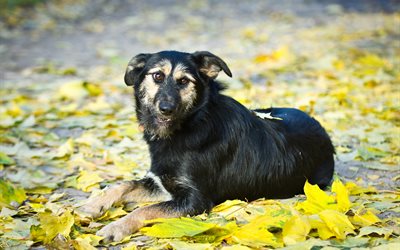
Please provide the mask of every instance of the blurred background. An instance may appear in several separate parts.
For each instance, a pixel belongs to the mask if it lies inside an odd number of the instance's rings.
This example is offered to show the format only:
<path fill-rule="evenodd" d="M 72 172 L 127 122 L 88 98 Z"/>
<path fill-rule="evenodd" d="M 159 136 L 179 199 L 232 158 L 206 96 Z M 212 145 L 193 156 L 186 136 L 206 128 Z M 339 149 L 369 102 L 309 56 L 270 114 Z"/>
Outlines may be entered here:
<path fill-rule="evenodd" d="M 298 107 L 315 117 L 326 127 L 336 146 L 337 156 L 336 170 L 342 179 L 356 181 L 361 185 L 371 185 L 391 189 L 399 187 L 400 173 L 400 117 L 399 108 L 400 2 L 396 0 L 287 0 L 283 1 L 253 0 L 193 0 L 189 1 L 167 0 L 163 1 L 151 0 L 63 0 L 55 1 L 33 0 L 0 0 L 0 135 L 0 151 L 5 157 L 0 165 L 0 176 L 19 184 L 32 193 L 70 188 L 86 192 L 116 179 L 131 179 L 144 174 L 149 165 L 149 156 L 136 122 L 131 89 L 124 86 L 123 77 L 127 61 L 137 53 L 171 50 L 187 51 L 208 50 L 224 59 L 234 74 L 232 79 L 221 74 L 219 78 L 230 88 L 224 92 L 250 108 L 278 106 Z"/>
<path fill-rule="evenodd" d="M 61 0 L 57 1 L 35 0 L 0 0 L 0 23 L 0 69 L 3 80 L 21 81 L 21 71 L 31 79 L 30 69 L 43 74 L 56 69 L 71 69 L 69 74 L 86 75 L 88 71 L 100 66 L 122 69 L 126 62 L 137 53 L 165 50 L 181 50 L 186 51 L 209 50 L 227 60 L 235 75 L 250 79 L 256 82 L 265 80 L 249 72 L 253 57 L 262 62 L 272 58 L 265 57 L 277 51 L 278 55 L 284 57 L 289 53 L 296 54 L 296 60 L 318 59 L 343 46 L 349 46 L 387 53 L 393 53 L 393 49 L 398 49 L 398 24 L 399 0 L 367 0 L 363 1 L 351 0 L 291 0 L 279 1 L 259 0 L 243 1 L 237 0 L 227 1 L 207 0 L 209 1 L 150 0 L 146 1 L 130 0 L 107 1 L 103 0 Z M 289 74 L 281 77 L 295 77 Z"/>

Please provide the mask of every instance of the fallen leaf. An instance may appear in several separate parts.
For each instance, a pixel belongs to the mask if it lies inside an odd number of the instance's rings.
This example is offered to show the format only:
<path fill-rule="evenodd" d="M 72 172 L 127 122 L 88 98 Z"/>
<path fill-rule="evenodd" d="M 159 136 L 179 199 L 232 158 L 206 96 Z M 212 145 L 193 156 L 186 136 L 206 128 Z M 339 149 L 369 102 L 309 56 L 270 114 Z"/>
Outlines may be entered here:
<path fill-rule="evenodd" d="M 349 193 L 347 189 L 339 179 L 337 179 L 333 182 L 332 187 L 332 192 L 336 193 L 336 198 L 338 206 L 338 210 L 342 212 L 346 212 L 350 209 L 352 205 L 349 198 Z"/>
<path fill-rule="evenodd" d="M 183 241 L 172 240 L 168 242 L 168 246 L 169 244 L 173 249 L 180 250 L 211 250 L 215 248 L 211 245 L 213 244 L 205 243 L 191 243 Z"/>
<path fill-rule="evenodd" d="M 72 241 L 72 246 L 73 244 L 74 249 L 79 250 L 94 250 L 98 248 L 93 247 L 88 241 L 88 239 L 76 238 L 76 239 Z"/>
<path fill-rule="evenodd" d="M 31 127 L 35 125 L 36 124 L 36 120 L 34 115 L 31 115 L 23 121 L 19 126 L 20 128 L 25 129 L 29 127 Z"/>
<path fill-rule="evenodd" d="M 59 147 L 55 155 L 55 157 L 57 157 L 59 158 L 72 155 L 74 151 L 74 140 L 71 138 L 69 139 Z"/>
<path fill-rule="evenodd" d="M 329 209 L 336 209 L 337 205 L 333 196 L 330 196 L 323 191 L 317 186 L 319 185 L 311 185 L 308 181 L 305 183 L 304 190 L 307 199 L 303 202 L 299 202 L 296 206 L 296 208 L 302 210 L 307 214 L 315 214 L 324 210 Z"/>
<path fill-rule="evenodd" d="M 388 239 L 391 235 L 393 232 L 393 230 L 391 229 L 381 227 L 373 226 L 368 226 L 360 228 L 359 235 L 358 233 L 357 237 L 361 237 L 370 235 L 374 234 L 377 235 L 384 236 L 385 239 Z"/>
<path fill-rule="evenodd" d="M 369 210 L 362 208 L 361 208 L 353 214 L 355 215 L 353 216 L 351 216 L 350 219 L 354 225 L 363 226 L 368 226 L 372 225 L 381 221 L 378 217 Z"/>
<path fill-rule="evenodd" d="M 12 184 L 9 182 L 5 180 L 0 178 L 0 208 L 6 207 L 10 208 L 14 207 L 18 207 L 23 201 L 25 201 L 27 197 L 25 192 L 24 189 L 16 187 Z"/>
<path fill-rule="evenodd" d="M 123 216 L 127 214 L 127 212 L 122 209 L 124 208 L 120 207 L 116 207 L 118 208 L 112 208 L 106 211 L 106 213 L 102 216 L 97 219 L 98 220 L 108 220 Z"/>
<path fill-rule="evenodd" d="M 300 242 L 305 241 L 311 229 L 311 226 L 306 217 L 304 217 L 297 215 L 295 215 L 289 219 L 285 224 L 282 232 L 283 242 L 287 245 L 292 245 Z"/>
<path fill-rule="evenodd" d="M 216 227 L 216 224 L 200 221 L 192 218 L 180 217 L 182 218 L 160 219 L 156 219 L 148 222 L 157 223 L 150 227 L 145 227 L 141 229 L 141 232 L 149 236 L 163 238 L 177 238 L 185 236 L 194 236 Z"/>
<path fill-rule="evenodd" d="M 12 158 L 8 157 L 5 153 L 1 152 L 0 153 L 0 165 L 11 165 L 15 164 L 15 162 Z"/>
<path fill-rule="evenodd" d="M 88 96 L 89 92 L 87 90 L 84 86 L 84 82 L 80 81 L 71 81 L 73 82 L 68 82 L 64 83 L 60 86 L 57 94 L 56 97 L 62 99 L 64 98 L 70 100 L 78 100 L 83 98 L 84 97 Z"/>
<path fill-rule="evenodd" d="M 347 234 L 354 234 L 354 230 L 355 228 L 351 223 L 347 217 L 347 216 L 337 211 L 331 210 L 324 210 L 318 214 L 321 219 L 325 222 L 330 231 L 334 233 L 336 238 L 341 239 L 345 239 Z"/>
<path fill-rule="evenodd" d="M 231 235 L 234 242 L 254 248 L 258 248 L 267 246 L 271 246 L 275 248 L 282 247 L 283 244 L 275 235 L 268 231 L 266 227 L 258 224 L 254 222 L 250 222 L 250 223 L 245 225 Z"/>
<path fill-rule="evenodd" d="M 90 172 L 85 170 L 81 170 L 79 176 L 76 180 L 76 188 L 86 192 L 90 192 L 91 190 L 95 188 L 99 188 L 99 182 L 103 181 L 103 177 L 102 179 L 98 174 L 94 172 Z"/>
<path fill-rule="evenodd" d="M 230 208 L 234 206 L 243 205 L 247 204 L 246 203 L 246 202 L 239 200 L 228 200 L 216 206 L 212 209 L 212 212 L 221 212 Z"/>
<path fill-rule="evenodd" d="M 42 242 L 46 244 L 50 243 L 58 234 L 68 238 L 72 227 L 74 223 L 74 218 L 70 211 L 66 210 L 63 214 L 59 215 L 54 214 L 49 212 L 39 213 L 38 217 L 40 225 L 31 227 L 31 238 L 36 242 Z"/>

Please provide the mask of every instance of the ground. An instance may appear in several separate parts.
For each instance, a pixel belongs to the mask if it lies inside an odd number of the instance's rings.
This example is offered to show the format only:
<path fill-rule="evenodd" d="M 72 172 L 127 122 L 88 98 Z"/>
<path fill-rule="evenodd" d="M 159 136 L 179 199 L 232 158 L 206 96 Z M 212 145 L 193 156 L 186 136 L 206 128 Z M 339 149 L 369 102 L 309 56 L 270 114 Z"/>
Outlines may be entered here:
<path fill-rule="evenodd" d="M 248 107 L 290 106 L 300 108 L 318 119 L 331 135 L 336 148 L 336 175 L 345 183 L 354 183 L 369 190 L 381 210 L 376 214 L 383 220 L 399 221 L 398 195 L 400 178 L 400 121 L 399 104 L 400 4 L 396 1 L 316 1 L 312 0 L 294 1 L 128 1 L 63 0 L 59 1 L 26 1 L 37 3 L 26 7 L 10 6 L 11 1 L 2 1 L 0 32 L 0 85 L 0 134 L 0 185 L 24 189 L 29 198 L 20 207 L 17 201 L 0 196 L 0 207 L 8 207 L 0 216 L 0 236 L 4 232 L 0 247 L 18 245 L 40 247 L 51 244 L 42 234 L 46 208 L 53 213 L 67 205 L 75 205 L 86 198 L 90 192 L 117 180 L 138 178 L 144 174 L 149 165 L 148 153 L 135 119 L 131 89 L 124 85 L 123 76 L 127 62 L 138 53 L 165 50 L 180 50 L 185 51 L 208 50 L 224 59 L 233 73 L 233 78 L 219 77 L 228 87 L 225 93 L 234 97 Z M 106 221 L 121 216 L 123 211 L 119 210 L 110 217 L 92 223 L 91 227 L 75 218 L 73 230 L 60 235 L 67 241 L 72 239 L 76 247 L 79 242 L 78 232 L 93 232 Z M 139 234 L 132 242 L 149 245 L 166 244 Z M 38 232 L 23 226 L 17 231 L 16 220 L 39 228 Z M 392 231 L 389 239 L 398 238 L 398 231 Z M 388 193 L 390 202 L 381 200 Z"/>

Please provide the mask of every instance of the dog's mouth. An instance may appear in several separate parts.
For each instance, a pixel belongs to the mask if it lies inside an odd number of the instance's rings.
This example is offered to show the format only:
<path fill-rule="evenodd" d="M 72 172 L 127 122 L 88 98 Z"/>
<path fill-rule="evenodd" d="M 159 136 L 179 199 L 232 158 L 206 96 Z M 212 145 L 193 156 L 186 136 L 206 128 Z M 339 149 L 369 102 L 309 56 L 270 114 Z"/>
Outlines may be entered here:
<path fill-rule="evenodd" d="M 164 117 L 158 116 L 155 118 L 155 120 L 158 126 L 168 126 L 172 124 L 172 119 L 168 117 Z"/>

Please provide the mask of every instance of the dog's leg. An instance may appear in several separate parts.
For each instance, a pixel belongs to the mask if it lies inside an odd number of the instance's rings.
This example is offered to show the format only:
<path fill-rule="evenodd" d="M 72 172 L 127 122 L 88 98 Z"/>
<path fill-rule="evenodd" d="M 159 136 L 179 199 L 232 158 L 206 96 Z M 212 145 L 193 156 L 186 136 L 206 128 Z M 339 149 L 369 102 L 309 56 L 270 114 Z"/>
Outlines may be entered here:
<path fill-rule="evenodd" d="M 100 195 L 90 198 L 79 210 L 94 218 L 101 216 L 103 213 L 113 205 L 117 203 L 138 202 L 157 202 L 171 200 L 172 198 L 171 194 L 164 188 L 159 178 L 150 172 L 143 179 L 136 181 L 128 181 L 105 188 Z"/>
<path fill-rule="evenodd" d="M 144 226 L 144 221 L 159 218 L 163 218 L 178 217 L 184 214 L 170 207 L 170 201 L 166 201 L 168 202 L 164 202 L 143 207 L 137 209 L 122 218 L 107 225 L 97 232 L 97 235 L 104 237 L 103 242 L 120 241 L 125 237 L 135 232 Z"/>
<path fill-rule="evenodd" d="M 124 217 L 107 225 L 99 231 L 98 230 L 97 235 L 104 237 L 103 242 L 120 241 L 125 237 L 137 231 L 144 226 L 146 220 L 149 220 L 159 218 L 168 218 L 199 214 L 212 208 L 212 202 L 197 193 L 189 192 L 185 192 L 184 197 L 178 197 L 171 200 L 139 208 L 133 211 Z"/>

